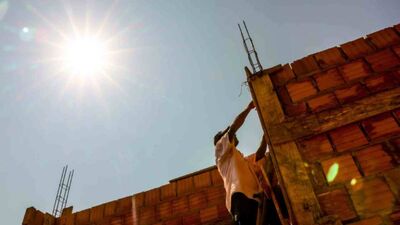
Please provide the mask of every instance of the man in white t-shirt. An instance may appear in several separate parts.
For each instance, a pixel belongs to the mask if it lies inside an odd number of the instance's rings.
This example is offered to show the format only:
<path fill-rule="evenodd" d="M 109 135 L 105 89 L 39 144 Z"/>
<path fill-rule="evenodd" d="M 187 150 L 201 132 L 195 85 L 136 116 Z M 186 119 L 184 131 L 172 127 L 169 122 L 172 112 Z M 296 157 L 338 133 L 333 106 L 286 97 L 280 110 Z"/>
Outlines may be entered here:
<path fill-rule="evenodd" d="M 256 106 L 251 101 L 244 111 L 237 116 L 231 126 L 215 135 L 214 139 L 216 163 L 219 173 L 221 174 L 226 192 L 226 206 L 233 218 L 234 224 L 249 225 L 255 225 L 257 220 L 257 215 L 258 205 L 260 200 L 257 197 L 262 191 L 255 173 L 252 162 L 245 158 L 241 152 L 236 147 L 238 143 L 236 132 L 243 124 L 250 111 Z M 263 136 L 261 144 L 256 154 L 256 161 L 260 159 L 265 155 L 266 147 L 266 143 Z"/>

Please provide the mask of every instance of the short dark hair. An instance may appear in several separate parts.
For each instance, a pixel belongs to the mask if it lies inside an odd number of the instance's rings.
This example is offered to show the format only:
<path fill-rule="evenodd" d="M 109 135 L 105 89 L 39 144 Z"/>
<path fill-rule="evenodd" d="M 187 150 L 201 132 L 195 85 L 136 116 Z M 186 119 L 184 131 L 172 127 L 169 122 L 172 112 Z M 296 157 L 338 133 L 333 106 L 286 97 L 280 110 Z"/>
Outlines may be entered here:
<path fill-rule="evenodd" d="M 229 125 L 225 130 L 221 131 L 218 132 L 214 137 L 214 145 L 216 145 L 216 144 L 222 137 L 227 131 L 228 133 L 228 131 L 230 127 Z"/>

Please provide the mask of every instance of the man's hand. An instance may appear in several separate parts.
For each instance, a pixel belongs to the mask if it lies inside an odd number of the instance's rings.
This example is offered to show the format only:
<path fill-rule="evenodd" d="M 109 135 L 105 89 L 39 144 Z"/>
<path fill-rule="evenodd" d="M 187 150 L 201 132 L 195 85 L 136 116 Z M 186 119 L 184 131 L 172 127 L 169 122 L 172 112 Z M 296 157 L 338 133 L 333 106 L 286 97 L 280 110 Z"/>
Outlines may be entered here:
<path fill-rule="evenodd" d="M 253 101 L 252 101 L 248 104 L 247 109 L 249 109 L 250 110 L 255 108 L 255 105 Z"/>
<path fill-rule="evenodd" d="M 231 125 L 229 130 L 228 132 L 230 140 L 233 140 L 233 138 L 237 130 L 241 127 L 250 111 L 254 108 L 256 108 L 252 100 L 248 105 L 235 119 Z"/>

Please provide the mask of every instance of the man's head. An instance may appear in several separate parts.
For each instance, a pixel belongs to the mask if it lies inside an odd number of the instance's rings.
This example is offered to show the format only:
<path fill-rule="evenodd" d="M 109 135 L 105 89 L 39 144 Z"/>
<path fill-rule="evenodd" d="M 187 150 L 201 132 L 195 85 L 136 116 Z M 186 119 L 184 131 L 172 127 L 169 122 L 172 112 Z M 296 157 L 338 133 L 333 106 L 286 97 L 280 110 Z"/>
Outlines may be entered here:
<path fill-rule="evenodd" d="M 226 133 L 229 131 L 230 126 L 228 126 L 225 130 L 221 131 L 218 132 L 214 137 L 214 147 L 216 144 L 225 134 Z M 236 135 L 235 133 L 233 139 L 233 143 L 236 147 L 238 145 L 239 141 L 236 136 Z"/>

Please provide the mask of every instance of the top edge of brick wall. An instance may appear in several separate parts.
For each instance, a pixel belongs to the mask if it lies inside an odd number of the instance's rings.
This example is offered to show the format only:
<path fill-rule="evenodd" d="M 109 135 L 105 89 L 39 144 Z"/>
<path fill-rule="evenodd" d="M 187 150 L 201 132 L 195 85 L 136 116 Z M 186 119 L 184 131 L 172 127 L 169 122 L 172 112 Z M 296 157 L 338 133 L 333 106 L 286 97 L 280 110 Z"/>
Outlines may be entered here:
<path fill-rule="evenodd" d="M 307 76 L 330 69 L 348 62 L 365 56 L 380 50 L 400 43 L 400 23 L 391 27 L 385 28 L 367 35 L 331 48 L 315 53 L 309 55 L 300 59 L 296 60 L 289 64 L 281 65 L 281 64 L 265 69 L 265 71 L 269 74 L 275 86 L 282 86 L 288 82 L 296 78 L 300 79 Z"/>

